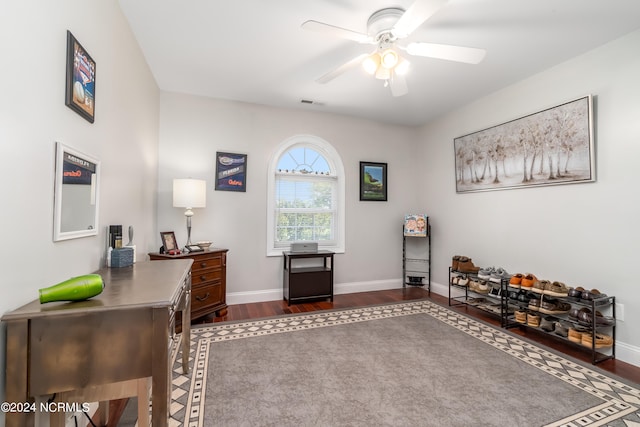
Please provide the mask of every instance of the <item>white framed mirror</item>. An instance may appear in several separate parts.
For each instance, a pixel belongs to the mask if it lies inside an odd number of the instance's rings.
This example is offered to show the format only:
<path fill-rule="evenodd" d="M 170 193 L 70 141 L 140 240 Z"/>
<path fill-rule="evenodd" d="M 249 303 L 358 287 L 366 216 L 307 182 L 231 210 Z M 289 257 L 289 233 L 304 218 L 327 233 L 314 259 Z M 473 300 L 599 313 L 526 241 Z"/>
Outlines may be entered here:
<path fill-rule="evenodd" d="M 97 235 L 98 231 L 98 212 L 100 160 L 78 151 L 57 141 L 56 150 L 54 205 L 54 241 L 58 241 Z"/>

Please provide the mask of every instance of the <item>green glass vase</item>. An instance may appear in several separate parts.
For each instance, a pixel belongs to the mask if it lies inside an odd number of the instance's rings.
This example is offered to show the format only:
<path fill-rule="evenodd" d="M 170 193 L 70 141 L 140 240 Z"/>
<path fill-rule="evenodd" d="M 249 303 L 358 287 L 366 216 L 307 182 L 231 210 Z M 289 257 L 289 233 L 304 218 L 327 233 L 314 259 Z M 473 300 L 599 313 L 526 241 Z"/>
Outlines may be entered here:
<path fill-rule="evenodd" d="M 88 299 L 101 293 L 104 288 L 104 282 L 101 276 L 97 274 L 89 274 L 72 278 L 57 284 L 50 287 L 39 289 L 39 297 L 40 303 L 46 303 L 56 301 L 79 301 Z"/>

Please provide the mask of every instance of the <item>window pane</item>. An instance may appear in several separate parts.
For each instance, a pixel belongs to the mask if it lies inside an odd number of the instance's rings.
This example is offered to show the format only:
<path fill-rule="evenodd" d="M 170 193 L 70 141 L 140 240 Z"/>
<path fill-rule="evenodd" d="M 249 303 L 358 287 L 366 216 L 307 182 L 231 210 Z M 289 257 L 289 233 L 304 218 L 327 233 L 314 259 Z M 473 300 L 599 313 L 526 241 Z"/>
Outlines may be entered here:
<path fill-rule="evenodd" d="M 276 207 L 281 208 L 304 208 L 327 209 L 332 209 L 333 205 L 335 183 L 331 180 L 318 178 L 318 180 L 309 179 L 301 180 L 279 179 L 276 182 Z"/>
<path fill-rule="evenodd" d="M 294 171 L 306 173 L 331 174 L 331 171 L 328 163 L 325 158 L 316 151 L 310 148 L 304 147 L 294 147 L 283 154 L 279 160 L 276 168 L 281 172 L 294 172 Z"/>

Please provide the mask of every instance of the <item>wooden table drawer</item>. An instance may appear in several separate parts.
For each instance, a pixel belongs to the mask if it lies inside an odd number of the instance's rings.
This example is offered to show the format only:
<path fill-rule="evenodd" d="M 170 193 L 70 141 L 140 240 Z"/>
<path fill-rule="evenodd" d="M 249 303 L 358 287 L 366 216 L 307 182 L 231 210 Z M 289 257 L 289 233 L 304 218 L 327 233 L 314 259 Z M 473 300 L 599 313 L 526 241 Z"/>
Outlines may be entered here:
<path fill-rule="evenodd" d="M 199 284 L 203 284 L 210 281 L 221 280 L 222 276 L 222 270 L 202 270 L 198 272 L 194 272 L 192 279 L 192 287 Z"/>
<path fill-rule="evenodd" d="M 203 286 L 193 286 L 192 291 L 192 311 L 197 311 L 202 308 L 217 304 L 219 304 L 222 300 L 222 294 L 223 290 L 221 281 L 217 281 Z"/>
<path fill-rule="evenodd" d="M 203 255 L 195 259 L 192 267 L 192 271 L 194 275 L 198 273 L 199 270 L 214 268 L 220 268 L 223 263 L 223 257 L 219 254 L 212 254 L 209 256 Z"/>

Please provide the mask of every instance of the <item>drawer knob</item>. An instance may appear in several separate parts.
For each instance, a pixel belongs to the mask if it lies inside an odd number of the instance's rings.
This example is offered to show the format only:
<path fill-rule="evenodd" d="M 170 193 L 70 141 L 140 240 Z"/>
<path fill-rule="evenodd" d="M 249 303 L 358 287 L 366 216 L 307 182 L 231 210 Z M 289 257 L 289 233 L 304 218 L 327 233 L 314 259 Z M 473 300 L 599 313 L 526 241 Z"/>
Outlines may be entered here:
<path fill-rule="evenodd" d="M 203 281 L 207 280 L 206 279 L 206 277 L 207 276 L 204 275 L 200 276 L 200 280 Z"/>
<path fill-rule="evenodd" d="M 201 262 L 200 266 L 202 267 L 200 268 L 204 268 L 208 265 L 207 264 L 206 262 Z"/>
<path fill-rule="evenodd" d="M 204 296 L 196 296 L 195 298 L 199 301 L 201 302 L 204 301 L 209 298 L 210 294 L 208 291 Z"/>

